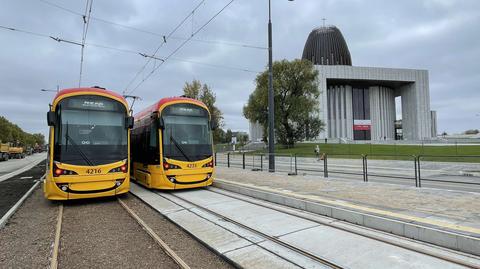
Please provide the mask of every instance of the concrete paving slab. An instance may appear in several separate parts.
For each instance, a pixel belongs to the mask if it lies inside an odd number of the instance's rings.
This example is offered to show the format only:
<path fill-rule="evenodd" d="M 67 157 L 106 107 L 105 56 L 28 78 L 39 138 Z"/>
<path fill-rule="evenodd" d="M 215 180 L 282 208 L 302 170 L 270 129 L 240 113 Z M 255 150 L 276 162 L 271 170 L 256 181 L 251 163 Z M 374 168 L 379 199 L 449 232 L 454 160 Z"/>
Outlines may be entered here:
<path fill-rule="evenodd" d="M 286 258 L 293 263 L 303 268 L 319 268 L 317 269 L 332 268 L 325 265 L 301 255 L 289 249 L 274 243 L 270 241 L 265 241 L 257 245 L 259 245 L 263 247 L 276 254 Z"/>
<path fill-rule="evenodd" d="M 316 227 L 294 233 L 280 237 L 280 239 L 289 243 L 326 258 L 342 266 L 349 268 L 431 268 L 464 268 L 456 265 L 431 257 L 383 243 L 351 233 L 323 226 Z"/>
<path fill-rule="evenodd" d="M 281 213 L 271 209 L 254 205 L 218 194 L 202 190 L 197 190 L 187 193 L 182 193 L 176 194 L 190 201 L 198 204 L 218 213 L 250 227 L 257 229 L 262 232 L 271 236 L 278 236 L 318 225 L 316 223 L 306 220 L 300 219 L 296 217 Z M 220 201 L 228 201 L 228 203 L 212 203 L 217 196 Z M 205 198 L 206 195 L 210 195 L 209 200 L 199 198 L 201 197 Z"/>
<path fill-rule="evenodd" d="M 449 224 L 447 229 L 461 228 L 466 227 L 469 233 L 477 233 L 480 238 L 480 229 L 473 224 L 480 224 L 480 194 L 474 193 L 425 188 L 419 188 L 380 183 L 368 183 L 326 179 L 320 176 L 288 176 L 284 173 L 255 172 L 236 168 L 217 167 L 217 178 L 227 180 L 231 182 L 246 184 L 256 187 L 263 187 L 267 189 L 275 190 L 286 195 L 290 195 L 294 198 L 307 197 L 315 198 L 322 202 L 345 207 L 353 206 L 356 211 L 360 209 L 367 211 L 371 209 L 383 211 L 388 217 L 413 217 L 408 221 L 423 220 L 434 225 Z"/>
<path fill-rule="evenodd" d="M 225 256 L 235 261 L 240 268 L 270 269 L 275 268 L 302 268 L 295 265 L 263 249 L 255 245 L 239 249 L 225 253 Z"/>
<path fill-rule="evenodd" d="M 169 218 L 186 230 L 195 235 L 198 239 L 216 250 L 220 253 L 224 253 L 233 250 L 245 247 L 251 245 L 252 243 L 225 229 L 204 219 L 189 211 L 179 211 L 168 215 Z"/>
<path fill-rule="evenodd" d="M 179 211 L 184 209 L 183 208 L 167 200 L 163 199 L 159 199 L 158 200 L 159 196 L 153 192 L 143 187 L 134 183 L 130 185 L 130 192 L 154 208 L 158 211 L 163 214 L 167 214 L 173 212 Z"/>
<path fill-rule="evenodd" d="M 202 210 L 195 208 L 194 208 L 190 211 L 201 217 L 233 233 L 238 235 L 243 238 L 253 243 L 259 243 L 266 240 L 264 238 L 257 235 L 247 230 L 241 228 L 230 222 L 226 221 L 222 218 L 220 218 L 211 214 L 209 214 Z"/>

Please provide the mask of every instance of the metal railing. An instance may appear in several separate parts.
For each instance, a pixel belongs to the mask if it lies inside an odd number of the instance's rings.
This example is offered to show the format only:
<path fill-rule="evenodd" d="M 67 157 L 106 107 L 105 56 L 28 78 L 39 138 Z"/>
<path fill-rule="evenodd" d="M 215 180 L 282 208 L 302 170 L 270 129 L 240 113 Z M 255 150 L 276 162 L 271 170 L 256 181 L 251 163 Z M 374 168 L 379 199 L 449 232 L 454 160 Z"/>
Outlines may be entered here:
<path fill-rule="evenodd" d="M 276 172 L 286 172 L 290 175 L 305 174 L 322 176 L 326 178 L 332 175 L 340 175 L 345 179 L 360 179 L 364 182 L 373 181 L 391 183 L 400 183 L 404 185 L 414 185 L 421 188 L 425 183 L 429 186 L 453 189 L 480 191 L 480 155 L 471 156 L 445 155 L 440 156 L 428 155 L 404 155 L 372 154 L 325 154 L 318 156 L 311 154 L 275 154 L 276 162 Z M 268 153 L 229 153 L 215 153 L 215 161 L 216 165 L 261 171 L 268 170 Z"/>

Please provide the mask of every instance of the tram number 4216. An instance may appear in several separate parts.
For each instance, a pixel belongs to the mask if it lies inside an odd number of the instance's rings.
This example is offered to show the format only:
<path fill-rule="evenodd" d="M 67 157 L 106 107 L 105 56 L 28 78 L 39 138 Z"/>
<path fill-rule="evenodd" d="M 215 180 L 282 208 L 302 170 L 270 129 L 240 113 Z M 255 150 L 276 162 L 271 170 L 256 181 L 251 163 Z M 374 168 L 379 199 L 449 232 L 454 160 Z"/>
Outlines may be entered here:
<path fill-rule="evenodd" d="M 101 173 L 101 169 L 87 169 L 86 172 L 88 174 L 99 174 Z"/>

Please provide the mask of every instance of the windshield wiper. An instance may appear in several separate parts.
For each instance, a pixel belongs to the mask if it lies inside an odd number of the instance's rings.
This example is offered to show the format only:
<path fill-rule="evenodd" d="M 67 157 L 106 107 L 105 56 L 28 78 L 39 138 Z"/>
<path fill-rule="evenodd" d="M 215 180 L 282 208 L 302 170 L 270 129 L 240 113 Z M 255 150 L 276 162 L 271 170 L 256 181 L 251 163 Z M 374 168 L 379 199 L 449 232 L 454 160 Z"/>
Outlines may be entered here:
<path fill-rule="evenodd" d="M 66 126 L 67 124 L 67 129 L 65 134 L 66 142 L 66 150 L 68 146 L 68 140 L 73 145 L 79 154 L 84 160 L 88 165 L 92 166 L 96 165 L 93 162 L 88 159 L 88 158 L 78 145 L 68 134 L 68 129 L 69 125 L 67 121 Z"/>
<path fill-rule="evenodd" d="M 174 144 L 182 154 L 187 160 L 187 161 L 191 162 L 191 160 L 184 151 L 183 149 L 178 142 L 174 139 L 172 135 L 170 133 L 170 142 L 171 140 Z"/>

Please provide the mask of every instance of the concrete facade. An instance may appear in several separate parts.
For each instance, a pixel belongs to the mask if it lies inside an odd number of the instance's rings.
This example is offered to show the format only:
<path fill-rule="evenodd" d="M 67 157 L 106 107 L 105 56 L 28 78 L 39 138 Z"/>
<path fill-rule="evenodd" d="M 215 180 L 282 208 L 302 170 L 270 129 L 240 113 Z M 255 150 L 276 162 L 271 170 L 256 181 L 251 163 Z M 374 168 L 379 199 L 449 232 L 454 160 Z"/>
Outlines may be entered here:
<path fill-rule="evenodd" d="M 394 139 L 395 135 L 394 123 L 395 119 L 395 97 L 401 96 L 402 106 L 402 117 L 404 140 L 415 140 L 430 139 L 432 135 L 432 118 L 430 108 L 430 99 L 429 92 L 428 71 L 424 70 L 365 67 L 338 65 L 315 65 L 320 74 L 318 80 L 320 95 L 320 117 L 326 124 L 324 132 L 320 133 L 319 138 L 342 138 L 353 139 L 352 100 L 352 89 L 361 88 L 369 90 L 369 101 L 371 128 L 371 140 Z"/>

